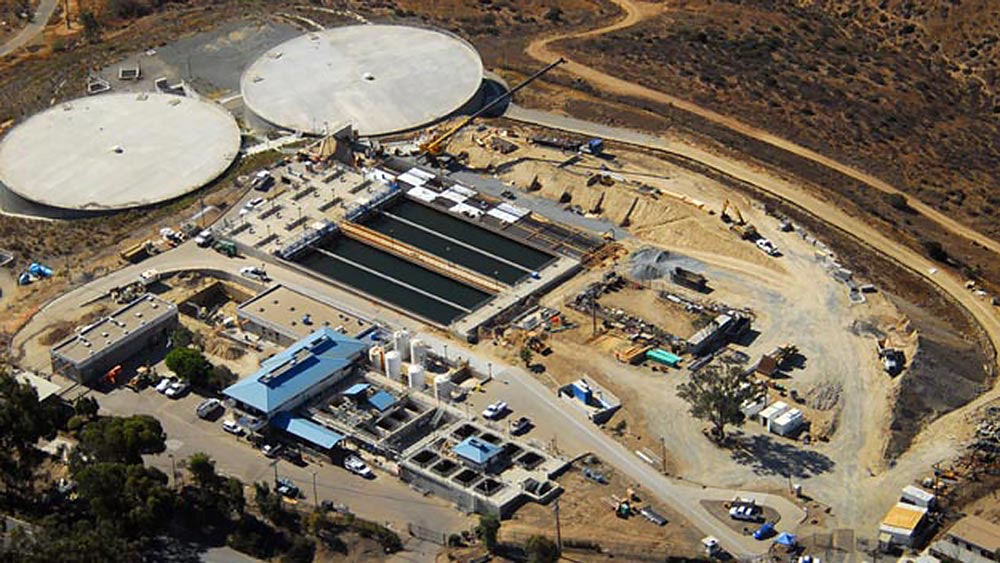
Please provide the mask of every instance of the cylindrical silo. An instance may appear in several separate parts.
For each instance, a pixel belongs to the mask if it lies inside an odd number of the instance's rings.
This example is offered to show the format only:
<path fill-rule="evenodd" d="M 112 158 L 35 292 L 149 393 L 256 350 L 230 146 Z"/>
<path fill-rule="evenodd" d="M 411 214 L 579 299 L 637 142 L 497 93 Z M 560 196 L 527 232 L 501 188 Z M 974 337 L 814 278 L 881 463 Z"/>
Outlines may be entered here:
<path fill-rule="evenodd" d="M 369 351 L 369 360 L 373 370 L 380 373 L 385 373 L 384 358 L 384 349 L 380 346 L 373 346 Z"/>
<path fill-rule="evenodd" d="M 438 374 L 434 380 L 434 395 L 437 400 L 443 399 L 447 400 L 449 398 L 449 394 L 451 390 L 451 382 L 448 374 Z"/>
<path fill-rule="evenodd" d="M 392 350 L 385 353 L 385 362 L 386 370 L 385 372 L 388 377 L 393 380 L 400 381 L 402 374 L 401 370 L 402 364 L 401 355 L 398 351 Z"/>
<path fill-rule="evenodd" d="M 427 353 L 428 347 L 423 341 L 418 338 L 415 338 L 410 341 L 410 363 L 423 366 L 426 364 Z"/>
<path fill-rule="evenodd" d="M 394 348 L 400 355 L 403 361 L 409 360 L 410 356 L 410 348 L 409 350 L 410 343 L 409 332 L 405 330 L 400 330 L 393 333 L 393 338 Z"/>
<path fill-rule="evenodd" d="M 408 386 L 420 390 L 425 386 L 426 373 L 424 367 L 416 364 L 410 364 L 408 370 Z"/>

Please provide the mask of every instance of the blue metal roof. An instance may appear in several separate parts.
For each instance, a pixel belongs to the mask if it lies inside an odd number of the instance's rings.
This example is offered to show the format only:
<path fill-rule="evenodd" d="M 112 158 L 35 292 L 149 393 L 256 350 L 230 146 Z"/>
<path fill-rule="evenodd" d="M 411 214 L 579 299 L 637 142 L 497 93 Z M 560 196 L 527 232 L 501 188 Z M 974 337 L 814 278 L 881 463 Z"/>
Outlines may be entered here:
<path fill-rule="evenodd" d="M 358 395 L 362 393 L 370 387 L 370 384 L 364 383 L 359 383 L 353 385 L 344 391 L 342 394 L 346 396 L 354 396 Z"/>
<path fill-rule="evenodd" d="M 479 465 L 484 465 L 502 452 L 502 448 L 473 436 L 466 439 L 453 447 L 453 453 Z"/>
<path fill-rule="evenodd" d="M 384 390 L 380 390 L 367 399 L 370 404 L 380 411 L 385 411 L 396 403 L 396 398 L 392 395 Z"/>
<path fill-rule="evenodd" d="M 270 416 L 285 408 L 298 397 L 331 376 L 350 366 L 367 348 L 367 343 L 344 335 L 327 327 L 323 327 L 292 345 L 282 352 L 263 362 L 258 371 L 225 389 L 223 394 L 239 402 L 252 407 Z"/>
<path fill-rule="evenodd" d="M 310 420 L 292 415 L 288 413 L 280 413 L 271 420 L 272 426 L 282 429 L 291 434 L 299 437 L 323 449 L 331 449 L 344 439 L 344 436 Z"/>

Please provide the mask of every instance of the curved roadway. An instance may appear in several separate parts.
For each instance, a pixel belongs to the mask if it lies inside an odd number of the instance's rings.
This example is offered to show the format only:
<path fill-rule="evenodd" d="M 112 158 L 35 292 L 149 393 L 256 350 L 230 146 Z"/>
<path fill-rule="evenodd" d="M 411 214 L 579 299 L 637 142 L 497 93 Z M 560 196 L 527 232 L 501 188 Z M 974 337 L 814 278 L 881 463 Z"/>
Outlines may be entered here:
<path fill-rule="evenodd" d="M 0 57 L 3 57 L 15 51 L 31 42 L 36 37 L 41 34 L 55 10 L 57 4 L 57 0 L 41 0 L 32 20 L 26 27 L 19 31 L 16 35 L 0 46 Z"/>
<path fill-rule="evenodd" d="M 623 472 L 643 488 L 650 491 L 679 512 L 701 531 L 717 537 L 723 546 L 738 558 L 750 558 L 765 554 L 771 543 L 757 541 L 740 533 L 714 516 L 702 504 L 702 500 L 727 501 L 736 496 L 752 496 L 780 513 L 780 528 L 794 531 L 807 513 L 784 497 L 750 491 L 704 487 L 663 476 L 587 419 L 582 412 L 568 405 L 530 374 L 519 368 L 494 363 L 492 367 L 497 379 L 517 382 L 499 389 L 514 407 L 560 438 L 561 449 L 569 454 L 593 453 Z M 13 339 L 12 349 L 20 364 L 41 369 L 48 365 L 47 347 L 38 346 L 37 339 L 57 320 L 74 317 L 81 306 L 108 292 L 111 288 L 124 285 L 137 278 L 141 272 L 153 268 L 163 273 L 190 270 L 206 272 L 221 272 L 238 278 L 240 267 L 260 263 L 255 259 L 240 258 L 230 259 L 188 242 L 177 248 L 121 269 L 62 295 L 52 301 L 34 316 Z M 267 264 L 268 273 L 276 282 L 326 296 L 348 311 L 368 311 L 367 317 L 409 328 L 437 350 L 447 345 L 452 352 L 469 358 L 473 365 L 485 372 L 487 362 L 461 343 L 443 339 L 415 321 L 341 290 L 292 268 L 276 264 Z"/>
<path fill-rule="evenodd" d="M 647 18 L 634 0 L 613 0 L 625 13 L 625 17 L 609 26 L 582 32 L 567 33 L 536 39 L 527 46 L 526 53 L 539 61 L 548 62 L 560 57 L 568 59 L 563 69 L 589 81 L 601 89 L 628 96 L 642 98 L 676 107 L 706 120 L 799 156 L 845 175 L 881 192 L 906 196 L 911 207 L 949 231 L 975 242 L 996 253 L 1000 253 L 1000 242 L 969 227 L 916 199 L 890 184 L 870 174 L 764 130 L 683 99 L 618 78 L 570 59 L 565 53 L 554 48 L 552 44 L 565 39 L 579 39 L 603 35 L 633 26 Z"/>

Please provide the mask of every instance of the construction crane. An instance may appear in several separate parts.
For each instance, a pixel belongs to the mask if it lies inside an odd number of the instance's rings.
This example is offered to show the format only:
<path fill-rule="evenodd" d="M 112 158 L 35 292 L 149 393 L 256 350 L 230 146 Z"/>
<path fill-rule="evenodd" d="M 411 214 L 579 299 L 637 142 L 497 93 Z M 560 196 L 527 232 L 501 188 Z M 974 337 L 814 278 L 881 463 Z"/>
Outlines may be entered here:
<path fill-rule="evenodd" d="M 539 70 L 517 85 L 502 95 L 496 98 L 477 111 L 461 120 L 453 127 L 432 139 L 420 145 L 420 154 L 428 156 L 432 158 L 443 153 L 448 140 L 477 118 L 507 100 L 520 90 L 555 67 L 566 62 L 565 58 L 561 58 Z"/>

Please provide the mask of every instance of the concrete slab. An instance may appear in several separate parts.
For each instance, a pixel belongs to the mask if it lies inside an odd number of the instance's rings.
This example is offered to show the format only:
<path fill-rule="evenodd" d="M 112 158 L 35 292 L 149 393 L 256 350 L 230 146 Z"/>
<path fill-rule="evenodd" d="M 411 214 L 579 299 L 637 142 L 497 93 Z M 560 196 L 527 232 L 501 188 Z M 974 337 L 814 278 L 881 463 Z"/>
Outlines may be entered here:
<path fill-rule="evenodd" d="M 25 199 L 52 207 L 77 210 L 104 211 L 149 205 L 179 197 L 210 182 L 224 172 L 236 157 L 240 146 L 240 130 L 232 117 L 218 105 L 172 95 L 150 93 L 146 94 L 110 94 L 78 99 L 56 106 L 36 115 L 14 128 L 0 143 L 0 181 L 11 191 Z"/>
<path fill-rule="evenodd" d="M 479 55 L 471 45 L 452 35 L 434 30 L 392 25 L 357 25 L 310 33 L 276 46 L 251 65 L 240 80 L 245 104 L 258 116 L 281 127 L 313 134 L 336 130 L 350 123 L 364 136 L 375 136 L 413 129 L 436 121 L 458 110 L 475 97 L 483 80 L 483 68 Z"/>

